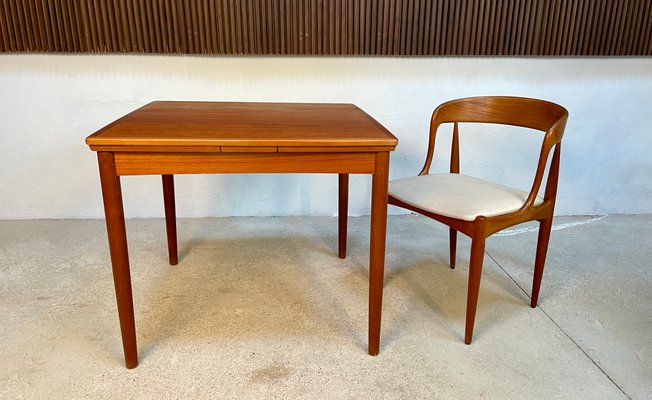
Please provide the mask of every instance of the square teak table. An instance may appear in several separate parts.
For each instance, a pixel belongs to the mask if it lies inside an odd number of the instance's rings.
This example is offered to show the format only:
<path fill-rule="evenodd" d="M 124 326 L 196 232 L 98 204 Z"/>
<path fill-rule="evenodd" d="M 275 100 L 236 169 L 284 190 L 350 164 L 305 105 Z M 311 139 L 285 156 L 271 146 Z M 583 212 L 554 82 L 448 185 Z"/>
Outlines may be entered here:
<path fill-rule="evenodd" d="M 86 143 L 97 152 L 113 274 L 126 368 L 135 368 L 138 362 L 131 282 L 120 178 L 124 175 L 162 175 L 163 193 L 170 265 L 178 263 L 173 174 L 242 173 L 337 173 L 339 186 L 339 257 L 346 257 L 346 241 L 349 173 L 372 174 L 369 280 L 369 354 L 378 355 L 380 333 L 386 230 L 389 154 L 397 144 L 397 139 L 380 124 L 353 104 L 230 103 L 208 102 L 164 102 L 156 101 L 138 109 L 103 128 L 87 138 Z"/>

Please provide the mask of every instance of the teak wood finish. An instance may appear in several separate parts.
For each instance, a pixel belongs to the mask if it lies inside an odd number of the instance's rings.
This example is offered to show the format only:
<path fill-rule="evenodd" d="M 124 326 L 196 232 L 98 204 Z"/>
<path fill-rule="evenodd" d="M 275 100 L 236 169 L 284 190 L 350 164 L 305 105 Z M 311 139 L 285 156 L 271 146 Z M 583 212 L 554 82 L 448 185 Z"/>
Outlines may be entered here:
<path fill-rule="evenodd" d="M 169 258 L 171 265 L 178 263 L 174 190 L 174 174 L 225 173 L 338 173 L 339 216 L 338 221 L 338 256 L 346 257 L 346 244 L 349 173 L 372 174 L 372 192 L 369 279 L 369 354 L 376 355 L 379 351 L 384 264 L 389 154 L 396 147 L 397 139 L 380 124 L 353 104 L 231 103 L 201 102 L 153 102 L 121 118 L 88 137 L 86 142 L 92 150 L 97 151 L 116 295 L 126 366 L 133 369 L 138 363 L 131 281 L 120 179 L 121 175 L 162 175 Z"/>
<path fill-rule="evenodd" d="M 458 230 L 472 239 L 470 259 L 466 319 L 464 342 L 469 345 L 472 340 L 484 255 L 485 241 L 490 235 L 508 227 L 533 220 L 540 221 L 530 307 L 536 307 L 538 299 L 553 218 L 557 189 L 560 159 L 561 143 L 568 115 L 567 109 L 553 103 L 535 99 L 511 97 L 472 97 L 447 102 L 436 108 L 431 119 L 429 142 L 425 163 L 419 175 L 428 175 L 433 158 L 437 131 L 441 124 L 453 123 L 450 169 L 450 173 L 459 173 L 459 123 L 470 122 L 510 125 L 534 129 L 545 132 L 532 186 L 525 202 L 517 211 L 490 217 L 478 216 L 472 221 L 457 219 L 437 214 L 406 203 L 390 195 L 387 203 L 411 210 L 450 226 L 450 267 L 455 268 L 456 239 Z M 544 178 L 546 166 L 551 153 L 552 157 L 545 186 L 543 203 L 536 205 L 535 203 Z"/>

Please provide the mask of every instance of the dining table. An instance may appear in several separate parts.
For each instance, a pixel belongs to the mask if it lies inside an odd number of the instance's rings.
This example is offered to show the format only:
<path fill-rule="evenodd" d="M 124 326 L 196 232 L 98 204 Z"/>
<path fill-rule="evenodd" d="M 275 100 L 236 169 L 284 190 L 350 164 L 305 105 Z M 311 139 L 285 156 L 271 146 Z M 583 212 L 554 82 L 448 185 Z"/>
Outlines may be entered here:
<path fill-rule="evenodd" d="M 112 122 L 86 138 L 86 143 L 97 156 L 115 292 L 126 368 L 138 366 L 138 357 L 132 287 L 121 183 L 121 176 L 144 175 L 161 175 L 169 261 L 174 266 L 178 261 L 174 174 L 281 173 L 338 174 L 338 257 L 346 258 L 349 174 L 371 174 L 371 203 L 369 259 L 368 353 L 375 356 L 379 353 L 384 271 L 387 212 L 389 155 L 397 145 L 397 137 L 355 104 L 180 101 L 153 101 Z"/>

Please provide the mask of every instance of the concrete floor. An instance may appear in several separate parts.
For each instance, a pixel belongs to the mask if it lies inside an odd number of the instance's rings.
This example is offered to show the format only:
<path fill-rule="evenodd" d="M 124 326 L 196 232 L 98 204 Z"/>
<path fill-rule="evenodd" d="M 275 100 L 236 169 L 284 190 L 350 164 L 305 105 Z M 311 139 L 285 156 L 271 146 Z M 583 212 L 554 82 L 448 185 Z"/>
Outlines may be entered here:
<path fill-rule="evenodd" d="M 128 227 L 140 357 L 138 369 L 124 369 L 104 224 L 101 220 L 0 221 L 0 399 L 218 398 L 290 398 L 431 399 L 435 398 L 550 399 L 643 399 L 652 397 L 652 277 L 650 263 L 652 243 L 652 215 L 556 218 L 538 309 L 528 307 L 536 232 L 526 228 L 489 239 L 473 345 L 462 344 L 469 242 L 461 238 L 456 271 L 447 267 L 447 229 L 418 215 L 389 217 L 381 350 L 379 357 L 367 356 L 367 308 L 368 218 L 350 219 L 349 257 L 343 261 L 336 257 L 336 220 L 332 218 L 234 218 L 179 220 L 180 265 L 167 266 L 163 220 L 129 220 Z"/>

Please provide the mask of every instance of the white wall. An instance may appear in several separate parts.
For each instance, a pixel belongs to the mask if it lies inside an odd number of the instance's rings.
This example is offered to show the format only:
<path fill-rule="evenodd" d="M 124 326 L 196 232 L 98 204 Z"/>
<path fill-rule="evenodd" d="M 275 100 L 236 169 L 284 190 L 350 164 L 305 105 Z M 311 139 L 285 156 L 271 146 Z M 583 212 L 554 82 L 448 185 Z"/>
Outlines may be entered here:
<path fill-rule="evenodd" d="M 95 218 L 103 216 L 95 154 L 84 145 L 84 137 L 124 114 L 154 99 L 199 100 L 327 102 L 353 102 L 365 110 L 398 136 L 400 142 L 391 159 L 391 177 L 406 177 L 417 173 L 423 162 L 430 114 L 435 106 L 446 100 L 464 96 L 490 94 L 539 97 L 567 106 L 570 116 L 565 137 L 557 214 L 652 213 L 652 58 L 571 58 L 567 59 L 503 58 L 344 58 L 120 56 L 2 55 L 0 59 L 0 218 Z M 336 211 L 336 177 L 327 175 L 177 176 L 178 215 L 183 216 L 268 215 L 334 215 Z M 162 204 L 159 177 L 127 177 L 122 180 L 127 216 L 162 216 Z M 462 170 L 484 172 L 489 178 L 504 179 L 508 168 L 492 161 L 482 168 L 482 151 L 489 142 L 463 138 Z M 351 183 L 351 215 L 368 214 L 370 177 L 354 176 Z M 510 161 L 519 170 L 518 181 L 530 180 L 533 153 L 516 151 L 521 147 L 510 139 L 502 148 L 519 155 Z M 447 165 L 442 160 L 434 165 L 441 171 Z"/>

